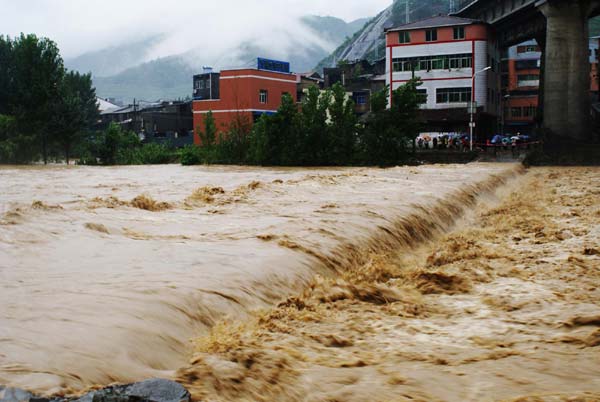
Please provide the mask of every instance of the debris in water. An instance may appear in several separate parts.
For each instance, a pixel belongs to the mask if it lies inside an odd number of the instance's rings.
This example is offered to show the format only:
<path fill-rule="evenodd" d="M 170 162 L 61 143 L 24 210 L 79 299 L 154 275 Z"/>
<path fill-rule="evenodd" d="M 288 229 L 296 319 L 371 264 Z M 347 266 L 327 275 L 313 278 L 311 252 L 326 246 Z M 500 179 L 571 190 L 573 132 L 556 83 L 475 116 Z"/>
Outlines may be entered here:
<path fill-rule="evenodd" d="M 215 196 L 225 194 L 225 190 L 221 187 L 214 187 L 206 186 L 196 189 L 186 200 L 186 204 L 190 204 L 193 205 L 199 203 L 209 204 L 215 202 Z"/>
<path fill-rule="evenodd" d="M 104 225 L 95 223 L 86 223 L 85 226 L 87 229 L 98 232 L 106 234 L 110 234 L 109 230 Z"/>
<path fill-rule="evenodd" d="M 33 209 L 49 211 L 54 210 L 60 210 L 64 209 L 62 206 L 58 205 L 48 205 L 41 201 L 35 201 L 30 205 Z"/>
<path fill-rule="evenodd" d="M 143 194 L 134 198 L 130 203 L 132 207 L 149 211 L 154 212 L 162 211 L 174 208 L 170 203 L 164 202 L 158 202 L 148 195 Z"/>

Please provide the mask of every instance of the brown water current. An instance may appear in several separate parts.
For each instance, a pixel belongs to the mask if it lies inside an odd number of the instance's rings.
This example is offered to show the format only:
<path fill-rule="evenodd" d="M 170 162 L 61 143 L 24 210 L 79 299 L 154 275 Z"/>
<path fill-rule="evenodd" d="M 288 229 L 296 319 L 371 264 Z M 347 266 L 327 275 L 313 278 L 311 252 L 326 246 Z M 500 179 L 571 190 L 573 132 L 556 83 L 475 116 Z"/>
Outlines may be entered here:
<path fill-rule="evenodd" d="M 271 308 L 242 321 L 222 321 L 196 341 L 196 355 L 176 375 L 197 400 L 224 401 L 429 401 L 600 402 L 600 168 L 574 168 L 533 168 L 498 191 L 495 197 L 485 197 L 498 178 L 492 178 L 474 187 L 450 195 L 436 207 L 428 208 L 429 215 L 417 211 L 400 220 L 385 238 L 392 247 L 372 244 L 352 252 L 353 257 L 336 276 L 316 277 L 306 289 Z M 453 227 L 435 223 L 452 221 L 444 212 L 461 213 L 457 205 L 467 206 L 467 210 Z M 401 234 L 425 234 L 421 239 Z M 473 191 L 481 196 L 471 199 Z"/>
<path fill-rule="evenodd" d="M 219 167 L 186 168 L 178 166 L 101 168 L 89 167 L 0 167 L 0 384 L 16 386 L 43 393 L 67 392 L 97 385 L 140 380 L 152 376 L 170 376 L 188 363 L 195 349 L 191 339 L 200 337 L 224 319 L 243 320 L 310 285 L 316 275 L 336 279 L 345 268 L 365 262 L 362 249 L 380 251 L 421 242 L 449 227 L 464 213 L 473 208 L 476 197 L 495 189 L 522 172 L 515 164 L 472 164 L 384 169 L 270 169 Z M 357 297 L 386 299 L 399 296 L 384 291 L 378 296 L 341 286 L 339 299 L 349 292 Z"/>

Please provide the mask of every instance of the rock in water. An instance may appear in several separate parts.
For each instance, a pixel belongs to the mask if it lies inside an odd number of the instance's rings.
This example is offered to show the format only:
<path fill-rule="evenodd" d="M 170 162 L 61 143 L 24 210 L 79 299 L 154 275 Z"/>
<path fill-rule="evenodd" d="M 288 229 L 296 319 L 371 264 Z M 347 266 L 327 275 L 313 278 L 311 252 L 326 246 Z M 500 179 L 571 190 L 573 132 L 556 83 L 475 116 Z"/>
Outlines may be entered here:
<path fill-rule="evenodd" d="M 5 388 L 0 385 L 0 402 L 190 402 L 190 394 L 183 386 L 176 382 L 164 379 L 151 379 L 146 381 L 125 385 L 112 386 L 101 390 L 91 392 L 75 400 L 57 398 L 55 399 L 39 398 L 26 391 L 16 388 Z"/>
<path fill-rule="evenodd" d="M 151 379 L 131 385 L 127 391 L 128 395 L 135 398 L 140 398 L 144 400 L 159 402 L 190 402 L 190 394 L 183 386 L 176 382 L 163 379 Z"/>
<path fill-rule="evenodd" d="M 0 386 L 0 402 L 29 402 L 34 396 L 30 393 L 21 389 L 8 387 L 6 388 Z"/>

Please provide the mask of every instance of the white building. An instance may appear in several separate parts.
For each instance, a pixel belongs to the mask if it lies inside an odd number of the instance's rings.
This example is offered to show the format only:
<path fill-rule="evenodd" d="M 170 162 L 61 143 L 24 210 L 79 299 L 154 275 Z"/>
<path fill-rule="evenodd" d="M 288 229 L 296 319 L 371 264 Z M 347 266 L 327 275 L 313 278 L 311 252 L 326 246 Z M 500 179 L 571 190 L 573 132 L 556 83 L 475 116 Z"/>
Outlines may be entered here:
<path fill-rule="evenodd" d="M 490 27 L 485 23 L 473 20 L 449 16 L 438 16 L 386 30 L 387 62 L 386 82 L 392 91 L 415 76 L 424 81 L 420 89 L 427 97 L 423 109 L 439 112 L 430 115 L 437 115 L 441 123 L 444 119 L 444 115 L 441 111 L 446 110 L 454 125 L 465 126 L 467 104 L 472 100 L 476 101 L 480 112 L 486 115 L 488 119 L 494 119 L 499 115 L 501 104 L 501 95 L 498 89 L 500 58 Z M 448 109 L 460 109 L 465 112 L 454 111 Z"/>

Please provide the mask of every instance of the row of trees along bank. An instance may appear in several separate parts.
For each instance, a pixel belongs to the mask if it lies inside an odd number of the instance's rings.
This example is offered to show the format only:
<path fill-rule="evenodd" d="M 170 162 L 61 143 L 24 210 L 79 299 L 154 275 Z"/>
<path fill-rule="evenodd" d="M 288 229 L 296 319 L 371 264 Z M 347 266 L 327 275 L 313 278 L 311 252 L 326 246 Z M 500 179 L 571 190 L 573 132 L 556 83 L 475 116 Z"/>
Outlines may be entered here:
<path fill-rule="evenodd" d="M 123 131 L 116 123 L 101 132 L 91 130 L 99 115 L 91 75 L 66 70 L 56 44 L 48 39 L 22 34 L 16 38 L 0 36 L 0 163 L 26 163 L 51 159 L 68 161 L 75 155 L 81 164 L 153 164 L 168 163 L 180 160 L 184 165 L 217 163 L 230 164 L 284 165 L 391 165 L 401 163 L 408 157 L 407 147 L 411 146 L 419 131 L 418 109 L 423 100 L 416 90 L 421 81 L 414 79 L 393 92 L 391 105 L 388 109 L 388 89 L 375 93 L 371 97 L 371 113 L 360 121 L 353 112 L 354 104 L 340 83 L 325 91 L 311 87 L 299 107 L 290 96 L 285 94 L 277 114 L 262 116 L 255 125 L 240 115 L 225 134 L 218 133 L 212 114 L 208 114 L 203 128 L 198 132 L 202 145 L 176 150 L 163 145 L 143 144 L 135 133 Z"/>
<path fill-rule="evenodd" d="M 209 112 L 204 120 L 204 128 L 198 132 L 202 145 L 182 150 L 181 161 L 184 165 L 220 163 L 311 166 L 323 165 L 391 165 L 401 163 L 410 155 L 407 148 L 411 147 L 420 130 L 419 107 L 423 99 L 416 89 L 422 83 L 417 79 L 413 79 L 393 92 L 391 105 L 388 109 L 389 88 L 373 94 L 371 98 L 371 112 L 363 121 L 359 121 L 354 113 L 354 104 L 347 96 L 344 88 L 339 84 L 334 85 L 331 90 L 321 91 L 316 87 L 309 88 L 299 108 L 290 95 L 284 95 L 281 106 L 275 115 L 263 115 L 253 127 L 241 114 L 228 132 L 218 136 L 213 114 Z"/>
<path fill-rule="evenodd" d="M 15 38 L 0 36 L 0 163 L 25 163 L 41 159 L 47 162 L 49 157 L 57 157 L 61 155 L 68 161 L 76 147 L 80 146 L 89 130 L 98 117 L 95 90 L 92 85 L 91 75 L 66 70 L 58 48 L 54 42 L 45 38 L 22 34 Z"/>

